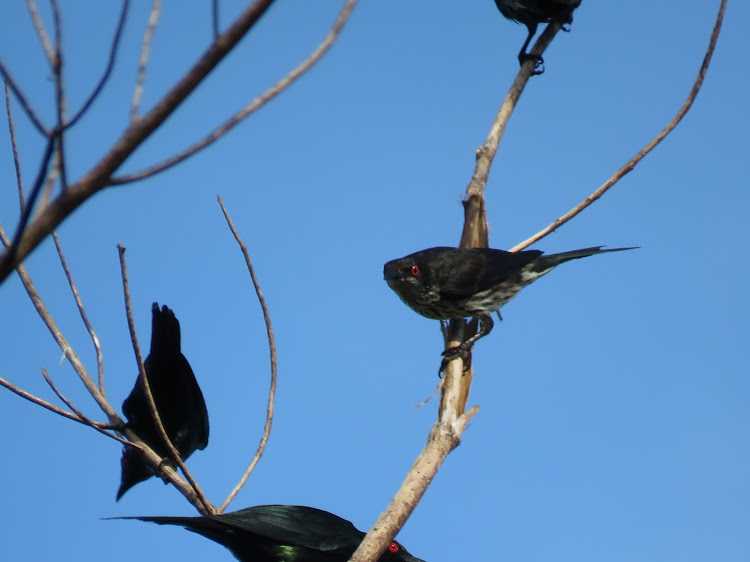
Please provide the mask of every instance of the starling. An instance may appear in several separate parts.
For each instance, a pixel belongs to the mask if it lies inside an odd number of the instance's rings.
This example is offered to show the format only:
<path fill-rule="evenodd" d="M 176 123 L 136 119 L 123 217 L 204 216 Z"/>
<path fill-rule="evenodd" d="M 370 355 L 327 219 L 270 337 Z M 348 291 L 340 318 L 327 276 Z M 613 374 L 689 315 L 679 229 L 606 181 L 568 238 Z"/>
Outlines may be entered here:
<path fill-rule="evenodd" d="M 349 521 L 323 510 L 311 507 L 288 505 L 261 505 L 223 514 L 197 517 L 157 516 L 125 517 L 116 519 L 134 519 L 165 525 L 179 525 L 192 532 L 199 534 L 224 546 L 241 562 L 347 562 L 365 535 Z M 413 556 L 398 542 L 392 541 L 380 558 L 378 562 L 425 562 Z"/>
<path fill-rule="evenodd" d="M 601 245 L 562 253 L 545 255 L 539 250 L 514 252 L 485 248 L 461 249 L 450 247 L 437 247 L 426 249 L 386 263 L 384 267 L 384 278 L 405 304 L 421 315 L 431 319 L 446 320 L 476 317 L 480 322 L 480 328 L 477 333 L 458 346 L 445 350 L 441 371 L 447 361 L 459 355 L 465 356 L 475 342 L 491 332 L 494 324 L 490 314 L 497 311 L 523 288 L 564 262 L 602 253 L 627 250 L 635 248 L 623 248 L 603 249 Z"/>
<path fill-rule="evenodd" d="M 157 302 L 152 304 L 152 332 L 150 352 L 144 363 L 145 370 L 156 406 L 165 429 L 182 460 L 186 460 L 193 452 L 207 447 L 209 436 L 209 426 L 208 415 L 203 395 L 188 361 L 181 352 L 180 335 L 180 325 L 172 310 L 165 306 L 160 308 Z M 146 395 L 137 376 L 134 386 L 121 407 L 127 420 L 126 427 L 132 430 L 162 457 L 169 457 L 169 452 L 156 427 L 148 406 Z M 116 496 L 117 501 L 132 487 L 154 475 L 153 469 L 144 460 L 136 449 L 125 446 L 123 450 L 121 460 L 121 483 Z"/>
<path fill-rule="evenodd" d="M 525 25 L 528 31 L 528 35 L 521 48 L 518 55 L 519 62 L 522 66 L 526 61 L 531 59 L 535 61 L 535 66 L 532 74 L 537 75 L 544 72 L 543 60 L 541 56 L 530 55 L 527 50 L 531 41 L 537 30 L 538 24 L 554 22 L 561 24 L 566 31 L 566 25 L 572 23 L 574 10 L 580 5 L 581 0 L 495 0 L 496 6 L 504 17 Z"/>

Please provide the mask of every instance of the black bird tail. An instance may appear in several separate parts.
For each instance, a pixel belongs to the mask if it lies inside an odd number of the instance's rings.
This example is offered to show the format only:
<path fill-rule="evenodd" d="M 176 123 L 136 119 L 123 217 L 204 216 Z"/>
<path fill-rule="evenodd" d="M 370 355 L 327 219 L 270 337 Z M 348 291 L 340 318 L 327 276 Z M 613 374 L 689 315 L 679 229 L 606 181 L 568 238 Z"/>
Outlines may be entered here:
<path fill-rule="evenodd" d="M 225 546 L 231 550 L 234 542 L 233 538 L 234 534 L 227 534 L 227 526 L 220 521 L 212 517 L 200 516 L 193 517 L 187 516 L 126 516 L 120 517 L 105 518 L 112 520 L 136 520 L 154 523 L 161 525 L 170 525 L 181 526 L 187 530 L 203 536 Z"/>
<path fill-rule="evenodd" d="M 545 273 L 557 266 L 565 262 L 590 256 L 603 253 L 624 251 L 640 248 L 638 247 L 626 247 L 603 249 L 603 246 L 596 246 L 555 254 L 543 255 L 538 258 L 532 263 L 533 271 L 540 274 Z"/>
<path fill-rule="evenodd" d="M 119 501 L 124 494 L 131 488 L 137 484 L 150 478 L 153 474 L 149 466 L 145 464 L 138 451 L 130 447 L 124 446 L 121 458 L 121 482 L 116 495 L 116 501 Z"/>
<path fill-rule="evenodd" d="M 136 520 L 155 523 L 161 525 L 173 525 L 182 526 L 186 528 L 197 528 L 201 527 L 200 523 L 204 522 L 217 524 L 212 520 L 205 517 L 177 516 L 125 516 L 123 517 L 117 517 L 109 518 L 107 519 L 120 520 Z"/>
<path fill-rule="evenodd" d="M 152 305 L 152 327 L 151 354 L 163 355 L 171 357 L 175 356 L 180 353 L 181 344 L 180 325 L 172 310 L 165 305 L 160 308 L 158 303 L 154 302 Z"/>

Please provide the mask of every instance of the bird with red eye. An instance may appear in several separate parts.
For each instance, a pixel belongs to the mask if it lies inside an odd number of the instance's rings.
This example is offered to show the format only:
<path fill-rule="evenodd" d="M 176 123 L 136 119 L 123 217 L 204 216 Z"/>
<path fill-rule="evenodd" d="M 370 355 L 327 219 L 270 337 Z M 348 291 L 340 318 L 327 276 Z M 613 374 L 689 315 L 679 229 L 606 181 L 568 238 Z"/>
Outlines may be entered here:
<path fill-rule="evenodd" d="M 125 517 L 163 525 L 178 525 L 224 546 L 241 562 L 347 562 L 366 535 L 349 521 L 334 514 L 314 507 L 289 505 L 260 505 L 233 512 L 196 517 L 164 516 Z M 409 553 L 399 542 L 392 541 L 376 562 L 426 562 Z"/>
<path fill-rule="evenodd" d="M 627 250 L 634 248 L 620 248 L 604 249 L 601 245 L 562 253 L 545 255 L 539 250 L 512 252 L 488 248 L 463 249 L 448 247 L 429 248 L 388 262 L 384 265 L 384 278 L 390 287 L 408 307 L 424 317 L 444 321 L 471 317 L 479 319 L 479 330 L 460 345 L 444 350 L 440 370 L 441 374 L 448 361 L 459 356 L 464 357 L 464 367 L 468 362 L 468 355 L 476 341 L 490 333 L 494 325 L 490 313 L 496 313 L 522 289 L 548 273 L 562 263 L 603 253 Z"/>

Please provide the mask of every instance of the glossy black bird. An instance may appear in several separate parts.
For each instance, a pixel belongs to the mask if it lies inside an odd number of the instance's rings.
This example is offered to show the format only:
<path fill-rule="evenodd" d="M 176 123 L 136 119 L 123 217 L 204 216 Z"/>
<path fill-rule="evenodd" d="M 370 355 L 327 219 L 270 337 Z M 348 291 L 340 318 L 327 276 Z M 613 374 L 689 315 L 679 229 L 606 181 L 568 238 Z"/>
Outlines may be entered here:
<path fill-rule="evenodd" d="M 159 516 L 125 517 L 116 519 L 133 519 L 167 525 L 178 525 L 223 545 L 241 562 L 347 562 L 365 534 L 357 529 L 351 522 L 333 514 L 313 507 L 286 505 L 261 505 L 219 515 L 194 517 Z M 400 543 L 393 541 L 379 559 L 380 562 L 424 562 L 410 554 Z"/>
<path fill-rule="evenodd" d="M 528 31 L 527 37 L 519 51 L 518 58 L 521 65 L 530 59 L 536 60 L 533 74 L 540 74 L 544 72 L 542 56 L 530 55 L 527 51 L 530 43 L 537 30 L 538 24 L 543 23 L 557 22 L 564 26 L 572 22 L 574 10 L 580 5 L 581 0 L 495 0 L 496 6 L 504 17 L 525 25 Z"/>
<path fill-rule="evenodd" d="M 421 315 L 431 319 L 446 320 L 474 317 L 480 319 L 480 330 L 460 345 L 442 352 L 446 358 L 441 366 L 441 370 L 447 360 L 469 351 L 475 342 L 491 332 L 494 324 L 490 314 L 497 311 L 523 288 L 564 262 L 603 253 L 627 250 L 635 248 L 623 248 L 603 249 L 599 246 L 561 253 L 545 255 L 539 250 L 512 252 L 487 248 L 461 249 L 450 247 L 437 247 L 426 249 L 386 263 L 384 267 L 384 278 L 405 304 Z"/>
<path fill-rule="evenodd" d="M 160 308 L 157 302 L 152 304 L 152 332 L 150 352 L 144 363 L 145 369 L 156 406 L 166 431 L 182 459 L 186 460 L 193 452 L 207 447 L 209 436 L 209 426 L 208 415 L 203 395 L 188 361 L 181 352 L 180 325 L 172 310 L 165 306 Z M 122 406 L 127 422 L 127 427 L 133 430 L 152 448 L 163 457 L 168 457 L 169 453 L 158 432 L 151 415 L 145 394 L 137 377 L 136 382 Z M 121 483 L 116 496 L 117 501 L 132 487 L 154 475 L 153 470 L 144 461 L 137 450 L 124 446 L 121 459 Z"/>

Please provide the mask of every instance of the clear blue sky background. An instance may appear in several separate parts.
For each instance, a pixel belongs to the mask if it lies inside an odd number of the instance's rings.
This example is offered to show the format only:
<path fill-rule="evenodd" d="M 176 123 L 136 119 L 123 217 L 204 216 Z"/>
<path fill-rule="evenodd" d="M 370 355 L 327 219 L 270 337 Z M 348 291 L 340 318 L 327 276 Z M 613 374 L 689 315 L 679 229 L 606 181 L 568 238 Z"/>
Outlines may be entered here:
<path fill-rule="evenodd" d="M 515 56 L 526 30 L 501 18 L 491 0 L 466 1 L 363 1 L 338 44 L 311 74 L 211 149 L 153 180 L 100 193 L 61 227 L 60 235 L 105 352 L 108 395 L 117 407 L 134 382 L 135 368 L 124 316 L 115 245 L 126 244 L 139 336 L 147 348 L 152 300 L 171 306 L 183 324 L 183 347 L 203 387 L 211 415 L 211 445 L 188 463 L 214 501 L 222 499 L 241 473 L 260 437 L 269 376 L 263 322 L 241 257 L 225 226 L 214 197 L 222 194 L 249 246 L 271 307 L 281 355 L 277 415 L 268 452 L 234 506 L 300 502 L 339 513 L 366 529 L 388 502 L 423 443 L 435 416 L 436 401 L 417 407 L 434 390 L 441 343 L 437 324 L 411 313 L 382 282 L 382 262 L 425 247 L 456 244 L 462 224 L 461 196 L 472 171 L 473 157 L 517 68 Z M 413 553 L 429 562 L 463 562 L 471 560 L 652 562 L 750 559 L 750 400 L 747 287 L 748 143 L 747 2 L 731 1 L 716 58 L 694 109 L 674 134 L 602 201 L 538 246 L 550 252 L 598 244 L 643 246 L 639 251 L 566 264 L 504 308 L 505 321 L 475 349 L 476 377 L 471 401 L 482 409 L 399 537 Z M 531 81 L 507 132 L 487 187 L 492 246 L 509 247 L 550 221 L 597 186 L 666 123 L 688 92 L 708 40 L 718 1 L 654 2 L 586 2 L 577 14 L 572 34 L 561 34 L 547 53 L 547 73 Z M 222 547 L 178 529 L 99 519 L 110 515 L 191 514 L 192 508 L 174 490 L 151 479 L 116 504 L 120 446 L 4 392 L 0 392 L 1 455 L 0 560 L 16 561 L 231 560 Z M 123 169 L 132 171 L 166 156 L 198 138 L 297 64 L 325 35 L 343 1 L 280 0 L 246 40 Z M 90 415 L 97 414 L 14 278 L 0 288 L 0 375 L 49 398 L 39 373 L 43 366 Z M 150 2 L 134 2 L 116 72 L 104 95 L 68 140 L 69 175 L 78 179 L 126 125 L 139 45 Z M 210 2 L 165 2 L 143 101 L 148 108 L 182 74 L 210 40 Z M 70 105 L 77 108 L 103 67 L 119 2 L 63 2 Z M 52 119 L 52 82 L 21 1 L 0 7 L 0 53 L 48 122 Z M 48 240 L 26 263 L 48 306 L 93 373 L 93 354 Z M 0 136 L 0 221 L 9 230 L 18 220 L 14 178 L 4 119 Z M 30 184 L 41 152 L 40 140 L 16 108 L 25 182 Z M 244 5 L 224 0 L 224 23 Z"/>

